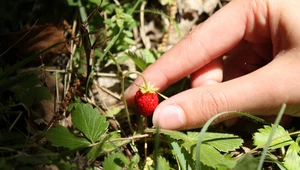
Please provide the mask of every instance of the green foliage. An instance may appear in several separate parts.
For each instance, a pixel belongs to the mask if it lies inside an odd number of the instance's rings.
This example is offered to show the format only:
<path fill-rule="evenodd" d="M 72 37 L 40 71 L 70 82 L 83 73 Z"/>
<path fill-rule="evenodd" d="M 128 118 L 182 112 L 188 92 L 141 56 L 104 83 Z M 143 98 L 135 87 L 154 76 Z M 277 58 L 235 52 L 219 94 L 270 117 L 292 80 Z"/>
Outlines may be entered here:
<path fill-rule="evenodd" d="M 120 170 L 124 169 L 131 170 L 137 170 L 136 166 L 140 160 L 140 159 L 138 155 L 134 155 L 132 159 L 130 160 L 124 155 L 123 154 L 119 152 L 115 152 L 105 157 L 103 164 L 103 168 L 105 169 Z"/>
<path fill-rule="evenodd" d="M 86 147 L 91 143 L 84 138 L 80 137 L 75 137 L 72 133 L 68 131 L 68 129 L 60 125 L 59 125 L 54 128 L 50 129 L 49 131 L 43 132 L 44 136 L 51 142 L 53 146 L 60 146 L 68 148 L 72 150 L 77 149 L 84 147 Z"/>
<path fill-rule="evenodd" d="M 90 150 L 87 154 L 87 156 L 88 160 L 92 162 L 93 161 L 98 157 L 101 155 L 106 154 L 118 149 L 119 147 L 124 145 L 130 142 L 130 140 L 129 139 L 117 140 L 120 139 L 120 134 L 116 132 L 111 132 L 111 133 L 103 135 L 103 139 L 99 142 L 93 147 Z"/>
<path fill-rule="evenodd" d="M 44 136 L 51 142 L 53 146 L 61 146 L 72 150 L 81 149 L 86 147 L 90 147 L 87 153 L 87 157 L 89 161 L 93 161 L 102 154 L 111 152 L 117 149 L 121 146 L 131 141 L 127 140 L 114 140 L 120 138 L 119 133 L 115 132 L 111 132 L 107 133 L 108 123 L 103 115 L 100 115 L 99 110 L 95 109 L 89 104 L 77 103 L 69 105 L 69 109 L 72 115 L 72 121 L 74 125 L 80 132 L 80 134 L 76 134 L 77 137 L 72 134 L 67 128 L 60 125 L 47 131 L 48 132 L 43 132 Z"/>
<path fill-rule="evenodd" d="M 70 105 L 69 104 L 69 109 L 72 113 L 72 121 L 75 127 L 79 129 L 92 143 L 94 143 L 100 140 L 103 134 L 106 132 L 108 127 L 108 123 L 103 115 L 101 115 L 97 109 L 88 104 L 75 103 Z"/>
<path fill-rule="evenodd" d="M 174 155 L 178 161 L 181 168 L 181 169 L 186 170 L 190 170 L 195 169 L 194 166 L 196 166 L 192 163 L 194 162 L 190 156 L 186 149 L 182 148 L 177 141 L 169 137 L 168 136 L 168 140 L 170 144 Z"/>
<path fill-rule="evenodd" d="M 286 131 L 283 127 L 279 125 L 277 128 L 275 133 L 272 139 L 273 139 L 270 145 L 270 149 L 275 149 L 290 145 L 291 144 L 294 142 L 292 138 L 289 135 L 288 131 Z M 253 140 L 254 138 L 254 142 L 253 144 L 259 148 L 263 148 L 265 145 L 268 139 L 272 129 L 274 126 L 275 125 L 269 126 L 265 125 L 264 128 L 258 129 L 258 132 L 254 133 Z"/>
<path fill-rule="evenodd" d="M 118 35 L 118 39 L 114 42 L 113 46 L 113 50 L 120 51 L 122 51 L 128 49 L 130 45 L 136 44 L 135 43 L 134 39 L 133 41 L 133 36 L 132 29 L 137 26 L 138 23 L 134 20 L 130 12 L 132 12 L 130 8 L 126 11 L 122 8 L 115 8 L 115 13 L 112 17 L 105 20 L 104 23 L 108 25 L 108 36 L 112 37 L 116 35 Z M 133 6 L 132 3 L 136 3 L 132 1 L 129 5 Z M 110 42 L 112 41 L 108 41 L 108 45 Z"/>
<path fill-rule="evenodd" d="M 291 143 L 288 149 L 284 159 L 284 166 L 289 170 L 295 170 L 299 169 L 300 162 L 300 158 L 299 154 L 300 150 L 299 141 L 300 141 L 300 137 L 298 137 L 295 142 Z"/>
<path fill-rule="evenodd" d="M 219 168 L 233 168 L 235 165 L 235 160 L 229 157 L 225 154 L 221 154 L 221 152 L 227 153 L 225 152 L 233 151 L 241 146 L 243 142 L 243 140 L 237 136 L 230 134 L 217 133 L 213 133 L 209 132 L 210 133 L 205 133 L 203 143 L 201 146 L 201 164 L 218 169 Z M 160 130 L 160 133 L 167 135 L 174 139 L 178 141 L 179 146 L 184 147 L 189 154 L 195 162 L 196 145 L 198 141 L 199 133 L 197 132 L 187 132 L 187 134 L 182 133 L 177 131 L 165 130 Z M 176 153 L 180 153 L 181 158 L 185 153 L 181 153 L 175 143 L 173 143 L 173 147 L 177 149 Z M 191 167 L 191 165 L 187 165 L 188 163 L 181 159 L 182 160 L 181 167 Z M 152 130 L 146 130 L 149 132 L 155 132 Z"/>
<path fill-rule="evenodd" d="M 160 156 L 159 156 L 157 160 L 158 160 L 157 163 L 158 164 L 156 168 L 160 170 L 170 170 L 169 162 L 164 158 Z"/>
<path fill-rule="evenodd" d="M 40 85 L 40 81 L 37 75 L 38 74 L 33 71 L 29 71 L 29 72 L 22 73 L 13 77 L 10 79 L 6 81 L 1 81 L 0 84 L 0 89 L 1 87 L 0 93 L 6 90 L 11 90 L 14 94 L 14 96 L 17 101 L 26 105 L 29 106 L 36 102 L 43 100 L 51 100 L 52 98 L 49 89 L 45 87 Z"/>
<path fill-rule="evenodd" d="M 138 55 L 137 52 L 129 52 L 131 51 L 126 52 L 126 56 L 130 58 L 140 70 L 144 71 L 147 67 L 148 66 L 158 59 L 161 54 L 158 51 L 145 49 L 140 51 L 139 51 L 141 55 Z"/>
<path fill-rule="evenodd" d="M 24 129 L 13 128 L 18 119 L 10 120 L 9 112 L 12 104 L 30 108 L 35 102 L 52 99 L 49 90 L 41 85 L 38 75 L 34 72 L 16 74 L 17 70 L 25 66 L 59 44 L 56 44 L 8 67 L 6 63 L 1 64 L 7 68 L 0 71 L 0 95 L 2 100 L 2 95 L 8 91 L 13 94 L 5 101 L 1 101 L 0 108 L 0 120 L 6 123 L 0 123 L 0 151 L 1 155 L 0 162 L 1 169 L 24 169 L 41 168 L 46 165 L 55 165 L 59 169 L 127 169 L 131 170 L 138 169 L 177 169 L 190 170 L 200 168 L 205 170 L 218 169 L 250 170 L 260 168 L 261 164 L 265 159 L 278 165 L 279 169 L 297 169 L 300 163 L 300 158 L 298 154 L 300 152 L 299 137 L 294 141 L 288 131 L 282 127 L 275 124 L 270 126 L 266 125 L 253 135 L 253 143 L 256 147 L 247 153 L 241 153 L 237 156 L 231 153 L 243 146 L 243 139 L 233 134 L 205 132 L 213 119 L 210 119 L 200 132 L 189 131 L 185 132 L 154 129 L 149 129 L 145 132 L 158 133 L 153 141 L 151 134 L 137 134 L 132 130 L 133 134 L 128 134 L 129 130 L 124 128 L 122 123 L 120 128 L 122 132 L 112 130 L 105 116 L 100 114 L 99 110 L 89 104 L 75 103 L 68 105 L 68 111 L 72 113 L 70 126 L 66 127 L 58 124 L 46 131 L 32 135 L 25 127 L 29 127 L 31 122 L 26 119 L 25 126 L 21 124 Z M 13 2 L 7 1 L 0 2 L 1 16 L 0 30 L 4 32 L 15 30 L 21 25 L 34 22 L 40 17 L 39 24 L 46 23 L 50 19 L 59 18 L 59 22 L 67 13 L 69 24 L 77 22 L 79 27 L 83 26 L 86 32 L 82 31 L 78 38 L 79 42 L 71 43 L 78 45 L 72 60 L 75 78 L 87 72 L 87 67 L 92 66 L 92 71 L 96 71 L 96 65 L 102 72 L 102 65 L 117 64 L 119 76 L 125 71 L 119 64 L 130 58 L 142 72 L 163 54 L 154 49 L 139 49 L 132 52 L 128 50 L 130 46 L 135 45 L 133 37 L 133 29 L 139 25 L 134 13 L 142 0 L 133 1 L 79 0 L 43 1 L 36 3 L 34 11 L 30 7 L 26 7 L 30 2 L 18 0 Z M 106 109 L 107 117 L 113 117 L 117 124 L 116 117 L 124 113 L 123 108 L 117 105 Z M 179 39 L 181 39 L 179 28 L 174 19 L 161 12 L 148 10 L 146 6 L 144 12 L 154 14 L 168 18 L 175 26 Z M 169 88 L 171 96 L 184 89 L 182 87 L 188 78 L 173 88 Z M 277 158 L 273 150 L 287 149 L 281 156 L 283 160 Z M 263 120 L 245 113 L 238 113 L 264 124 Z M 148 146 L 147 155 L 140 151 L 146 143 Z M 125 155 L 124 150 L 130 148 L 132 159 Z M 171 4 L 171 0 L 159 1 L 163 5 Z M 255 151 L 263 149 L 263 154 L 252 155 Z M 101 163 L 98 167 L 93 167 L 94 160 Z M 128 120 L 124 124 L 130 123 L 131 115 L 128 111 Z M 93 63 L 89 63 L 88 57 L 94 58 Z M 166 137 L 168 140 L 160 140 L 161 136 Z M 88 71 L 89 77 L 93 78 L 93 74 Z M 74 96 L 81 103 L 80 96 Z M 229 112 L 218 115 L 214 118 L 229 113 Z M 171 146 L 161 148 L 160 145 Z M 299 130 L 293 134 L 299 134 Z M 7 28 L 6 23 L 11 27 Z M 90 85 L 89 81 L 85 84 Z M 197 153 L 200 155 L 198 160 Z"/>
<path fill-rule="evenodd" d="M 245 154 L 237 163 L 235 167 L 234 166 L 233 170 L 252 170 L 257 169 L 259 160 L 250 154 Z"/>

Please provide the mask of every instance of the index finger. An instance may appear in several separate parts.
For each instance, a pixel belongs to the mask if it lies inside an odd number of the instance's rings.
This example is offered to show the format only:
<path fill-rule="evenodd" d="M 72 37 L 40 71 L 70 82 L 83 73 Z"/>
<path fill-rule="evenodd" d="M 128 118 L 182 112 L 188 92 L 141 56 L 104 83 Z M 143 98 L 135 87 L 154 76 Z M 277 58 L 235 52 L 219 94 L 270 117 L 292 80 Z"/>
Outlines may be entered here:
<path fill-rule="evenodd" d="M 246 12 L 249 11 L 244 9 L 247 5 L 239 3 L 248 1 L 232 1 L 212 16 L 202 24 L 198 26 L 193 30 L 149 67 L 143 72 L 145 79 L 153 84 L 160 89 L 160 91 L 164 90 L 165 88 L 209 63 L 234 47 L 239 43 L 244 36 L 246 26 L 247 16 Z M 132 84 L 127 90 L 125 98 L 126 97 L 128 104 L 132 104 L 134 101 L 134 95 L 139 88 Z M 135 84 L 142 84 L 142 80 L 140 77 L 136 79 Z"/>

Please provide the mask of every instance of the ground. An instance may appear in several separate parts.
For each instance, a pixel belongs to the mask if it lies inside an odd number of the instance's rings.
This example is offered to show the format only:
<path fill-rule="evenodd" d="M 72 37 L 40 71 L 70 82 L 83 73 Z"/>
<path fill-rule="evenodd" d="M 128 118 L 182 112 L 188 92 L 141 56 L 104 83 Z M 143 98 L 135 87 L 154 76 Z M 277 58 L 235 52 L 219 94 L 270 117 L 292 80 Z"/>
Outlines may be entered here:
<path fill-rule="evenodd" d="M 141 72 L 175 44 L 194 27 L 204 21 L 229 2 L 225 0 L 135 1 L 68 0 L 58 1 L 18 0 L 14 2 L 8 0 L 1 2 L 0 47 L 0 62 L 1 66 L 0 77 L 0 167 L 7 169 L 170 169 L 193 169 L 197 168 L 208 169 L 252 169 L 257 167 L 260 159 L 264 160 L 263 169 L 287 169 L 298 163 L 292 152 L 300 150 L 297 141 L 288 131 L 298 134 L 297 126 L 292 123 L 282 129 L 278 128 L 274 136 L 281 139 L 273 141 L 267 146 L 268 138 L 273 126 L 264 122 L 260 123 L 258 119 L 242 117 L 235 125 L 228 127 L 221 124 L 210 126 L 207 133 L 205 128 L 186 131 L 172 131 L 155 129 L 151 122 L 151 117 L 145 118 L 140 115 L 134 106 L 128 106 L 123 98 L 125 90 L 137 76 L 136 72 Z M 167 97 L 189 88 L 189 77 L 185 77 L 162 93 Z M 268 150 L 268 154 L 262 152 L 264 147 Z M 199 138 L 203 131 L 204 137 Z"/>

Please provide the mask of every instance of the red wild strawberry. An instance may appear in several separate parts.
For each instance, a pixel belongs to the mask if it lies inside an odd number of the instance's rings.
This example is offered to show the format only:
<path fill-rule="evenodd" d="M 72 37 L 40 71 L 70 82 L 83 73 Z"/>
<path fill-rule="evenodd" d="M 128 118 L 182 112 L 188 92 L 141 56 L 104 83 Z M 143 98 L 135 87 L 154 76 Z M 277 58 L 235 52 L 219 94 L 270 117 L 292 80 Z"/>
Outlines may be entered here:
<path fill-rule="evenodd" d="M 143 85 L 139 86 L 139 90 L 136 93 L 135 98 L 135 102 L 138 112 L 144 116 L 151 116 L 153 113 L 159 102 L 158 96 L 156 92 L 158 90 L 154 86 L 148 83 L 146 84 L 144 83 Z"/>

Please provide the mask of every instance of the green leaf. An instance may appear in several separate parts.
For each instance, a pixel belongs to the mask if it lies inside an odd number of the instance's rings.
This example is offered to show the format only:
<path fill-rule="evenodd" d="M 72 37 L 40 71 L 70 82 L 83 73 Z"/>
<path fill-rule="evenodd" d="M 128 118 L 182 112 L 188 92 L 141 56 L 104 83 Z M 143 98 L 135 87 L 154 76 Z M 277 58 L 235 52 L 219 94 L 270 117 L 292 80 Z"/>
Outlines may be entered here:
<path fill-rule="evenodd" d="M 92 162 L 99 156 L 113 151 L 117 149 L 121 146 L 130 142 L 131 141 L 127 139 L 125 140 L 117 140 L 113 141 L 114 139 L 118 139 L 120 138 L 120 134 L 117 132 L 110 132 L 112 133 L 103 135 L 101 141 L 95 146 L 93 146 L 87 154 L 87 157 L 90 162 Z"/>
<path fill-rule="evenodd" d="M 225 152 L 227 152 L 235 150 L 239 148 L 243 143 L 243 139 L 237 136 L 232 134 L 218 133 L 211 133 L 207 132 L 204 136 L 204 141 L 202 142 L 213 146 L 220 151 Z M 198 132 L 197 135 L 197 139 L 199 135 L 199 133 Z"/>
<path fill-rule="evenodd" d="M 143 71 L 144 70 L 147 68 L 147 65 L 146 61 L 135 53 L 128 51 L 127 53 L 126 51 L 126 55 L 135 63 L 137 67 Z"/>
<path fill-rule="evenodd" d="M 294 142 L 292 138 L 289 135 L 288 131 L 287 131 L 281 126 L 279 124 L 274 135 L 272 139 L 274 139 L 273 140 L 270 145 L 270 149 L 275 149 L 283 147 L 291 144 Z M 254 133 L 253 140 L 254 138 L 254 145 L 258 147 L 259 148 L 263 148 L 268 139 L 272 129 L 273 125 L 271 126 L 265 125 L 264 128 L 262 128 L 258 130 L 259 132 Z"/>
<path fill-rule="evenodd" d="M 175 140 L 169 137 L 168 138 L 169 142 L 172 148 L 172 152 L 174 156 L 175 156 L 178 161 L 179 165 L 180 165 L 181 169 L 186 170 L 192 170 L 193 168 L 192 163 L 193 161 L 191 157 L 188 153 L 185 148 L 179 146 L 178 142 Z"/>
<path fill-rule="evenodd" d="M 97 5 L 101 5 L 100 4 L 102 0 L 89 0 L 89 2 L 94 3 Z"/>
<path fill-rule="evenodd" d="M 187 135 L 179 131 L 171 130 L 159 129 L 159 131 L 162 135 L 163 134 L 167 135 L 174 139 L 180 140 L 184 140 L 187 139 Z M 145 132 L 152 133 L 156 133 L 157 130 L 155 129 L 146 129 Z"/>
<path fill-rule="evenodd" d="M 98 110 L 94 108 L 89 104 L 77 103 L 76 103 L 71 106 L 76 108 L 72 110 L 72 121 L 75 127 L 79 129 L 93 144 L 101 139 L 101 135 L 106 132 L 109 124 L 106 120 L 106 117 L 100 114 Z"/>
<path fill-rule="evenodd" d="M 57 125 L 56 127 L 49 130 L 45 132 L 43 132 L 43 135 L 55 146 L 60 146 L 65 147 L 71 149 L 71 150 L 85 147 L 89 145 L 90 143 L 85 138 L 81 138 L 73 136 L 74 135 L 70 133 L 68 129 L 60 125 Z"/>
<path fill-rule="evenodd" d="M 284 166 L 289 170 L 295 170 L 299 169 L 300 162 L 300 158 L 299 154 L 300 150 L 300 147 L 298 141 L 299 143 L 300 138 L 298 137 L 295 143 L 294 141 L 289 147 L 287 151 L 286 155 L 284 159 Z"/>
<path fill-rule="evenodd" d="M 142 55 L 146 62 L 149 63 L 153 63 L 157 60 L 159 55 L 162 55 L 160 54 L 156 51 L 152 50 L 145 49 L 142 51 Z"/>
<path fill-rule="evenodd" d="M 71 6 L 78 6 L 78 0 L 65 0 L 68 5 Z"/>
<path fill-rule="evenodd" d="M 125 168 L 125 165 L 129 165 L 130 162 L 128 158 L 120 152 L 115 152 L 117 153 L 113 153 L 104 158 L 103 165 L 103 169 L 114 170 L 121 170 Z"/>
<path fill-rule="evenodd" d="M 201 162 L 205 165 L 215 168 L 234 168 L 236 161 L 221 154 L 220 151 L 225 152 L 233 151 L 241 146 L 243 142 L 243 140 L 237 136 L 232 134 L 205 132 L 204 137 L 203 143 L 201 146 Z M 184 147 L 188 152 L 192 154 L 193 159 L 195 160 L 196 149 L 196 145 L 198 141 L 199 132 L 187 132 L 187 135 L 181 132 L 169 130 L 165 130 L 161 129 L 160 132 L 161 133 L 168 135 L 172 138 L 178 140 L 180 145 Z M 146 129 L 145 132 L 151 132 L 155 133 L 155 130 Z"/>
<path fill-rule="evenodd" d="M 164 158 L 160 156 L 159 156 L 157 160 L 158 161 L 157 164 L 158 162 L 157 169 L 160 170 L 170 170 L 169 162 Z"/>
<path fill-rule="evenodd" d="M 114 107 L 109 109 L 108 109 L 106 113 L 107 113 L 107 115 L 112 117 L 118 114 L 118 112 L 119 114 L 122 109 L 119 107 Z"/>
<path fill-rule="evenodd" d="M 233 170 L 253 170 L 257 169 L 259 161 L 258 159 L 253 157 L 251 154 L 245 154 L 237 163 L 235 167 L 234 166 Z"/>
<path fill-rule="evenodd" d="M 140 159 L 140 156 L 137 154 L 135 154 L 131 159 L 129 166 L 129 168 L 134 169 L 135 169 L 134 166 L 135 166 L 139 163 Z"/>
<path fill-rule="evenodd" d="M 222 168 L 231 169 L 235 166 L 236 162 L 235 160 L 231 159 L 229 159 L 216 150 L 213 146 L 206 144 L 202 144 L 201 146 L 201 150 L 200 154 L 201 156 L 201 160 L 199 161 L 205 165 L 215 168 Z M 196 148 L 194 147 L 193 157 L 195 160 L 195 153 Z"/>
<path fill-rule="evenodd" d="M 242 139 L 235 135 L 231 134 L 219 133 L 215 133 L 207 132 L 204 134 L 204 138 L 203 142 L 204 144 L 208 144 L 223 152 L 227 152 L 232 151 L 238 148 L 242 145 L 243 141 Z M 191 148 L 195 146 L 198 140 L 199 134 L 198 132 L 188 132 L 187 135 L 187 137 L 182 145 L 190 151 L 190 147 Z"/>

